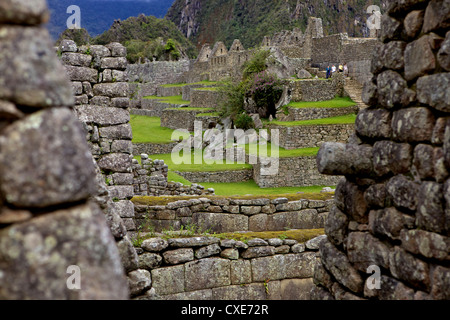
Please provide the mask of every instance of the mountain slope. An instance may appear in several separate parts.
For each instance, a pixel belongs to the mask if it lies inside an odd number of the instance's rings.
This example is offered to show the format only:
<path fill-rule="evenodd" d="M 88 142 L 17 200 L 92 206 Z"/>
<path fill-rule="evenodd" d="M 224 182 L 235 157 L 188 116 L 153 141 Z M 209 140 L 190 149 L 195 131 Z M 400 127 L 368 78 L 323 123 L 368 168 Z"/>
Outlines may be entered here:
<path fill-rule="evenodd" d="M 71 5 L 76 5 L 80 7 L 81 11 L 81 27 L 86 29 L 91 36 L 96 36 L 104 32 L 109 29 L 116 19 L 124 20 L 132 16 L 137 16 L 142 13 L 146 15 L 151 15 L 162 18 L 174 0 L 47 0 L 51 15 L 50 21 L 48 25 L 48 28 L 54 40 L 66 29 L 66 21 L 72 15 L 67 13 L 67 8 Z"/>
<path fill-rule="evenodd" d="M 304 31 L 309 17 L 312 16 L 322 18 L 324 33 L 329 34 L 345 32 L 354 37 L 368 36 L 369 31 L 365 23 L 369 16 L 366 12 L 367 7 L 372 4 L 378 5 L 381 9 L 386 8 L 388 0 L 262 0 L 176 0 L 165 17 L 174 22 L 183 33 L 199 47 L 206 43 L 212 44 L 217 41 L 224 41 L 228 47 L 235 38 L 239 38 L 245 47 L 251 47 L 259 45 L 266 34 L 270 36 L 279 31 L 299 27 Z"/>

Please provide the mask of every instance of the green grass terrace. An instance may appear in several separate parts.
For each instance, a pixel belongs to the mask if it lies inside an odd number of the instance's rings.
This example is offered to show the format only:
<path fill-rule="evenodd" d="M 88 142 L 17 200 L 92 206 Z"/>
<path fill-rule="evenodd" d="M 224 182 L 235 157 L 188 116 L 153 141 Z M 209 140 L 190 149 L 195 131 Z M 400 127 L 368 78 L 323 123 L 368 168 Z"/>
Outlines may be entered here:
<path fill-rule="evenodd" d="M 350 114 L 346 115 L 327 118 L 317 119 L 312 120 L 292 121 L 281 121 L 275 120 L 271 122 L 267 120 L 264 121 L 266 125 L 270 124 L 274 124 L 276 125 L 289 127 L 302 126 L 324 125 L 347 124 L 354 124 L 356 120 L 356 114 Z"/>
<path fill-rule="evenodd" d="M 355 106 L 357 104 L 349 97 L 337 97 L 331 100 L 312 102 L 304 102 L 306 101 L 298 102 L 292 102 L 287 105 L 287 107 L 294 108 L 343 108 Z"/>

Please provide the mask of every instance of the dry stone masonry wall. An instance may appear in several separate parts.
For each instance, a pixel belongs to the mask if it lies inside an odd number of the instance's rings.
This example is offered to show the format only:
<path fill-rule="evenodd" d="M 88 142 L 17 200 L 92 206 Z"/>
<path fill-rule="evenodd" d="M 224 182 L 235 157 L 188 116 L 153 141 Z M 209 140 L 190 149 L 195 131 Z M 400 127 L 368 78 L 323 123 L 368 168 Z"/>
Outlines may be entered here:
<path fill-rule="evenodd" d="M 45 1 L 5 0 L 0 3 L 0 136 L 0 299 L 127 299 L 129 295 L 127 282 L 117 246 L 111 233 L 110 223 L 94 199 L 98 192 L 95 167 L 81 124 L 70 109 L 74 103 L 70 82 L 53 49 L 49 33 L 40 25 L 47 22 L 49 15 Z M 69 266 L 79 267 L 83 281 L 83 290 L 71 290 L 67 284 Z"/>
<path fill-rule="evenodd" d="M 304 243 L 299 243 L 295 240 L 275 238 L 265 240 L 257 238 L 244 242 L 231 239 L 220 240 L 219 238 L 202 236 L 191 238 L 172 238 L 166 239 L 155 237 L 143 241 L 137 250 L 139 254 L 139 270 L 134 271 L 130 286 L 132 296 L 138 300 L 292 300 L 309 300 L 312 283 L 313 268 L 318 259 L 317 244 L 323 237 L 314 238 Z"/>
<path fill-rule="evenodd" d="M 166 230 L 176 230 L 193 225 L 199 226 L 203 230 L 210 230 L 217 233 L 243 231 L 283 231 L 287 229 L 316 229 L 324 227 L 324 222 L 330 209 L 331 201 L 315 200 L 306 200 L 290 201 L 286 198 L 280 198 L 273 200 L 263 198 L 250 200 L 236 199 L 208 198 L 204 197 L 187 200 L 181 200 L 164 205 L 149 206 L 145 205 L 135 205 L 135 224 L 148 226 L 159 232 Z"/>
<path fill-rule="evenodd" d="M 450 62 L 449 58 L 450 36 L 450 6 L 447 0 L 415 1 L 399 1 L 393 1 L 382 18 L 380 38 L 381 42 L 373 56 L 372 68 L 373 78 L 365 87 L 363 97 L 369 108 L 359 113 L 356 123 L 357 139 L 348 144 L 326 144 L 321 148 L 317 160 L 321 173 L 346 175 L 337 185 L 335 205 L 330 212 L 325 228 L 328 238 L 320 243 L 321 264 L 316 265 L 314 280 L 317 285 L 312 295 L 317 299 L 450 299 L 450 270 L 448 265 L 450 242 L 450 182 L 449 178 L 450 158 L 450 85 Z M 372 264 L 378 268 L 378 288 L 367 270 Z"/>

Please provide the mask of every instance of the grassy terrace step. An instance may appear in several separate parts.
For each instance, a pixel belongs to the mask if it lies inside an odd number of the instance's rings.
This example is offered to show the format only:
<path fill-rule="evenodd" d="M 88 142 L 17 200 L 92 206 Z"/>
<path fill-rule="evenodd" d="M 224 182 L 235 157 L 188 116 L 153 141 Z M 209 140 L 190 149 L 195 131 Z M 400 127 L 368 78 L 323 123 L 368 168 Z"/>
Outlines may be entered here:
<path fill-rule="evenodd" d="M 355 106 L 357 103 L 353 101 L 350 97 L 337 97 L 331 100 L 314 102 L 292 102 L 287 105 L 287 107 L 294 108 L 343 108 Z"/>
<path fill-rule="evenodd" d="M 130 119 L 130 123 L 132 128 L 133 136 L 132 143 L 144 143 L 167 144 L 175 142 L 171 140 L 172 134 L 176 131 L 168 128 L 161 127 L 161 121 L 159 117 L 154 117 L 135 115 L 131 115 Z M 183 137 L 187 138 L 184 133 L 179 132 Z"/>
<path fill-rule="evenodd" d="M 275 198 L 280 197 L 280 194 L 284 196 L 288 194 L 295 195 L 300 192 L 302 193 L 298 199 L 306 199 L 305 195 L 309 194 L 318 196 L 323 194 L 319 192 L 326 186 L 297 187 L 290 187 L 268 188 L 261 188 L 257 185 L 255 181 L 249 179 L 249 181 L 233 183 L 202 183 L 200 184 L 206 188 L 214 188 L 216 195 L 225 196 L 241 196 L 250 195 L 265 198 L 275 196 Z"/>
<path fill-rule="evenodd" d="M 140 235 L 138 242 L 136 242 L 137 246 L 140 247 L 140 245 L 144 240 L 156 237 L 159 237 L 167 240 L 173 238 L 185 238 L 201 236 L 215 237 L 223 240 L 228 239 L 232 239 L 246 243 L 249 240 L 258 238 L 266 240 L 271 239 L 278 238 L 283 240 L 288 239 L 296 240 L 301 244 L 326 233 L 323 229 L 292 229 L 284 231 L 247 232 L 219 233 L 212 233 L 202 232 L 195 226 L 189 226 L 185 230 L 177 231 L 173 231 L 167 230 L 160 233 L 154 232 L 150 232 Z"/>
<path fill-rule="evenodd" d="M 244 200 L 257 199 L 266 198 L 264 199 L 274 200 L 282 197 L 286 198 L 290 201 L 294 201 L 303 199 L 312 200 L 330 200 L 334 198 L 334 193 L 326 193 L 308 192 L 303 193 L 284 193 L 268 194 L 246 195 L 237 195 L 233 196 L 225 195 L 203 196 L 135 196 L 130 200 L 136 205 L 144 205 L 148 206 L 165 205 L 169 203 L 181 200 L 187 200 L 199 198 L 220 199 L 239 199 Z"/>
<path fill-rule="evenodd" d="M 161 87 L 169 88 L 176 87 L 184 87 L 190 85 L 207 85 L 209 86 L 216 85 L 220 84 L 220 82 L 204 80 L 204 81 L 197 82 L 193 83 L 183 83 L 169 84 L 161 85 Z"/>
<path fill-rule="evenodd" d="M 356 114 L 348 114 L 348 115 L 326 118 L 310 120 L 294 121 L 288 121 L 284 122 L 275 120 L 271 122 L 266 121 L 266 124 L 273 124 L 281 126 L 289 127 L 302 126 L 325 125 L 344 124 L 354 124 L 356 120 Z"/>
<path fill-rule="evenodd" d="M 159 97 L 157 96 L 147 96 L 143 97 L 144 99 L 155 100 L 159 101 L 159 102 L 171 104 L 185 105 L 189 105 L 190 103 L 190 101 L 184 100 L 182 99 L 182 95 L 178 95 L 176 96 Z"/>
<path fill-rule="evenodd" d="M 281 147 L 278 147 L 278 155 L 280 158 L 303 157 L 316 157 L 320 148 L 319 147 L 309 148 L 303 148 L 297 149 L 287 150 Z M 261 149 L 263 150 L 267 147 L 267 156 L 272 156 L 272 147 L 273 147 L 271 143 L 267 143 L 267 145 L 245 145 L 245 149 L 247 154 L 254 155 L 261 155 Z M 249 147 L 252 146 L 252 148 Z"/>

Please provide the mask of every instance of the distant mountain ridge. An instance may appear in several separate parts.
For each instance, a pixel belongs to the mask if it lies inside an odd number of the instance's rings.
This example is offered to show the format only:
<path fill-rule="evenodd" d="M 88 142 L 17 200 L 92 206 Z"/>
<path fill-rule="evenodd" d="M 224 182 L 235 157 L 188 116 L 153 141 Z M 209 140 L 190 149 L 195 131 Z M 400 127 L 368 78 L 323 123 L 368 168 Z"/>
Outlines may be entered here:
<path fill-rule="evenodd" d="M 115 20 L 119 19 L 123 20 L 133 16 L 137 17 L 139 14 L 152 15 L 162 19 L 166 15 L 167 11 L 172 4 L 173 0 L 47 0 L 49 8 L 51 12 L 51 16 L 48 28 L 54 40 L 66 29 L 66 25 L 67 19 L 71 16 L 67 12 L 67 8 L 72 5 L 76 5 L 80 7 L 81 11 L 81 27 L 86 29 L 91 36 L 96 36 L 108 30 L 113 24 Z"/>
<path fill-rule="evenodd" d="M 176 0 L 165 17 L 173 22 L 199 49 L 205 43 L 213 44 L 217 41 L 224 41 L 226 45 L 230 46 L 234 39 L 239 38 L 245 47 L 252 47 L 260 45 L 264 36 L 271 36 L 275 33 L 284 30 L 292 30 L 295 26 L 304 31 L 306 29 L 308 18 L 312 16 L 322 19 L 325 34 L 341 33 L 346 32 L 352 37 L 368 37 L 369 31 L 366 22 L 369 15 L 366 10 L 372 4 L 379 6 L 382 13 L 387 7 L 390 0 L 258 0 Z"/>

